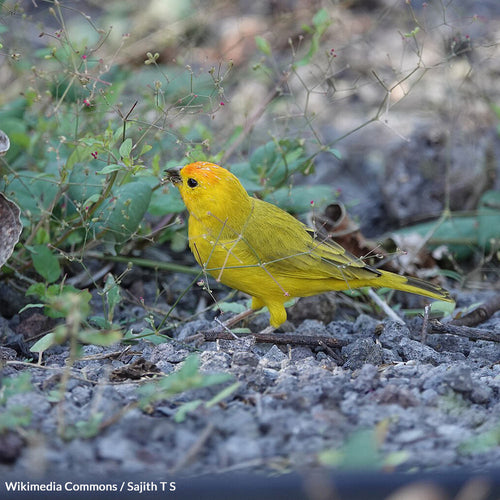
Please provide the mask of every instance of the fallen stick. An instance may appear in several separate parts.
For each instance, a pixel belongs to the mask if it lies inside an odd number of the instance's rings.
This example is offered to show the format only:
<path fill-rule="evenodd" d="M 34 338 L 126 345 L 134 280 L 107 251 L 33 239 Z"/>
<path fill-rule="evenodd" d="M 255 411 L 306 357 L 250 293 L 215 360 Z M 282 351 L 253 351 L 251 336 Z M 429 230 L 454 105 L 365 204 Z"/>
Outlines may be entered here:
<path fill-rule="evenodd" d="M 475 309 L 469 313 L 460 318 L 456 319 L 451 322 L 453 325 L 460 326 L 469 326 L 467 327 L 475 326 L 485 321 L 491 317 L 494 313 L 500 310 L 500 294 L 482 304 Z"/>
<path fill-rule="evenodd" d="M 430 321 L 430 327 L 431 333 L 446 334 L 454 335 L 468 338 L 471 340 L 484 340 L 496 342 L 500 342 L 500 334 L 492 332 L 492 331 L 464 326 L 459 326 L 451 324 L 443 324 L 437 321 Z"/>
<path fill-rule="evenodd" d="M 289 334 L 265 333 L 253 333 L 249 335 L 255 338 L 256 342 L 265 343 L 271 343 L 279 345 L 289 345 L 312 347 L 312 348 L 326 346 L 330 348 L 339 348 L 347 344 L 334 338 L 325 336 Z M 208 331 L 203 331 L 198 334 L 185 338 L 184 341 L 188 342 L 193 340 L 197 340 L 201 338 L 206 341 L 225 340 L 232 340 L 239 339 L 232 332 L 221 330 L 210 330 Z"/>

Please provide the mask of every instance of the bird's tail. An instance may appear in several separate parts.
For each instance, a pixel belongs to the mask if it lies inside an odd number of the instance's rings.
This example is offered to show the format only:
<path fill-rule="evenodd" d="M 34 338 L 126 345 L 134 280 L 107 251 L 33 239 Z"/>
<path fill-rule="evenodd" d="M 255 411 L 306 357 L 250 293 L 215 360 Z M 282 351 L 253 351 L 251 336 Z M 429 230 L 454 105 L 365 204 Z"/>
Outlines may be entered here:
<path fill-rule="evenodd" d="M 380 283 L 381 286 L 388 286 L 394 289 L 421 295 L 444 301 L 452 302 L 454 301 L 447 290 L 441 287 L 428 282 L 419 278 L 409 277 L 399 275 L 385 271 L 382 272 Z"/>

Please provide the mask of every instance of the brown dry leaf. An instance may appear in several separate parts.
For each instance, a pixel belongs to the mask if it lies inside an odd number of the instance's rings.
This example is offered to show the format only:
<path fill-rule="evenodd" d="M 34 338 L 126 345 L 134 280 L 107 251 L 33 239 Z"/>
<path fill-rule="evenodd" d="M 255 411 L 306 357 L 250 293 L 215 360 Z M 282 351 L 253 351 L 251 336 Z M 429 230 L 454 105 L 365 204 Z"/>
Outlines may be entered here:
<path fill-rule="evenodd" d="M 339 202 L 334 202 L 326 207 L 323 214 L 316 215 L 312 223 L 320 236 L 325 239 L 330 238 L 334 240 L 355 256 L 361 257 L 369 264 L 368 257 L 377 257 L 379 255 L 385 255 L 385 252 L 375 243 L 365 238 L 360 229 L 358 224 L 350 218 L 343 204 Z"/>
<path fill-rule="evenodd" d="M 2 193 L 0 193 L 0 267 L 4 265 L 11 256 L 15 246 L 18 241 L 23 227 L 20 218 L 20 209 L 17 204 L 11 201 Z"/>
<path fill-rule="evenodd" d="M 127 380 L 127 379 L 138 380 L 144 377 L 151 377 L 156 374 L 160 373 L 160 369 L 153 363 L 148 361 L 143 358 L 139 358 L 131 364 L 120 367 L 113 370 L 110 375 L 110 381 L 117 382 Z"/>

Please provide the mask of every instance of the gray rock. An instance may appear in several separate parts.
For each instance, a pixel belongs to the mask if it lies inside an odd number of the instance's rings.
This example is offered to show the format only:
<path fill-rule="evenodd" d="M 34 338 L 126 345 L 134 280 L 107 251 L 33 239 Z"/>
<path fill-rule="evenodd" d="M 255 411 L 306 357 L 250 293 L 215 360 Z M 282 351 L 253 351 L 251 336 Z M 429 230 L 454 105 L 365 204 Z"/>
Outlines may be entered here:
<path fill-rule="evenodd" d="M 241 366 L 256 367 L 259 363 L 259 357 L 255 354 L 251 352 L 245 351 L 237 351 L 233 353 L 232 360 L 233 365 Z"/>
<path fill-rule="evenodd" d="M 353 378 L 351 385 L 356 391 L 365 392 L 369 392 L 371 391 L 380 385 L 378 370 L 377 366 L 370 364 L 364 364 L 358 371 L 354 373 Z"/>
<path fill-rule="evenodd" d="M 382 353 L 383 351 L 383 363 L 386 364 L 393 364 L 404 361 L 395 349 L 391 349 L 383 348 Z"/>
<path fill-rule="evenodd" d="M 438 352 L 461 353 L 469 356 L 470 351 L 473 346 L 473 342 L 466 338 L 453 335 L 442 335 L 432 334 L 427 336 L 426 343 L 431 347 Z"/>
<path fill-rule="evenodd" d="M 492 401 L 493 395 L 493 389 L 487 385 L 483 383 L 478 383 L 473 385 L 474 386 L 470 394 L 470 399 L 473 403 L 480 404 L 487 404 Z"/>
<path fill-rule="evenodd" d="M 152 350 L 150 360 L 152 363 L 156 364 L 160 361 L 164 361 L 172 363 L 179 363 L 185 360 L 186 357 L 190 354 L 188 350 L 181 348 L 173 343 L 168 342 L 156 345 Z"/>
<path fill-rule="evenodd" d="M 71 396 L 74 402 L 78 406 L 83 406 L 89 402 L 91 398 L 93 393 L 92 388 L 88 385 L 80 385 L 73 388 L 71 392 Z"/>
<path fill-rule="evenodd" d="M 395 434 L 393 438 L 394 441 L 399 443 L 406 444 L 412 443 L 416 441 L 419 441 L 426 438 L 427 435 L 424 429 L 420 428 L 413 429 L 407 429 Z"/>
<path fill-rule="evenodd" d="M 327 325 L 326 329 L 329 334 L 340 341 L 347 343 L 351 342 L 357 338 L 353 332 L 353 323 L 348 322 L 344 321 L 333 321 Z"/>
<path fill-rule="evenodd" d="M 353 331 L 354 332 L 363 336 L 368 337 L 375 334 L 376 327 L 381 323 L 372 317 L 365 314 L 360 314 L 357 318 L 352 327 Z"/>
<path fill-rule="evenodd" d="M 261 367 L 268 368 L 276 370 L 280 370 L 282 361 L 288 359 L 286 355 L 274 344 L 260 361 Z"/>
<path fill-rule="evenodd" d="M 101 437 L 97 444 L 97 454 L 100 459 L 107 460 L 113 460 L 119 462 L 125 461 L 126 457 L 133 455 L 134 449 L 134 443 L 124 437 L 119 429 L 117 429 L 106 436 Z"/>
<path fill-rule="evenodd" d="M 298 346 L 300 347 L 295 347 L 291 348 L 290 353 L 290 360 L 293 361 L 301 361 L 305 359 L 311 357 L 312 359 L 313 355 L 313 354 L 310 348 L 306 347 Z"/>
<path fill-rule="evenodd" d="M 231 357 L 228 353 L 221 351 L 206 351 L 201 353 L 200 354 L 200 371 L 212 373 L 216 373 L 223 372 L 227 371 L 231 365 Z"/>
<path fill-rule="evenodd" d="M 178 332 L 175 336 L 178 340 L 183 340 L 194 335 L 198 334 L 200 331 L 209 330 L 214 326 L 212 322 L 202 319 L 196 320 L 185 324 L 180 328 Z"/>
<path fill-rule="evenodd" d="M 453 390 L 462 393 L 468 393 L 472 391 L 473 387 L 473 383 L 471 374 L 471 370 L 468 366 L 462 365 L 457 365 L 459 366 L 454 366 L 449 369 L 443 378 L 443 381 L 449 385 Z"/>
<path fill-rule="evenodd" d="M 498 363 L 500 360 L 500 346 L 498 343 L 486 341 L 478 341 L 474 343 L 473 342 L 470 351 L 469 358 L 477 362 L 481 366 L 486 366 L 492 363 Z"/>
<path fill-rule="evenodd" d="M 219 454 L 221 454 L 223 459 L 228 465 L 232 465 L 251 460 L 253 460 L 260 456 L 260 448 L 258 442 L 241 435 L 234 435 L 229 437 L 219 449 Z"/>
<path fill-rule="evenodd" d="M 383 330 L 379 336 L 379 340 L 383 347 L 396 351 L 399 347 L 402 339 L 404 338 L 408 339 L 410 336 L 410 332 L 407 326 L 397 323 L 393 321 L 388 321 L 384 323 Z"/>
<path fill-rule="evenodd" d="M 342 348 L 342 354 L 346 360 L 344 368 L 349 369 L 358 369 L 365 364 L 380 365 L 383 361 L 383 352 L 382 347 L 371 339 L 359 339 Z"/>
<path fill-rule="evenodd" d="M 398 351 L 402 358 L 407 361 L 410 360 L 416 360 L 425 363 L 430 363 L 437 366 L 443 358 L 441 354 L 437 353 L 434 349 L 419 342 L 402 336 L 399 346 Z"/>

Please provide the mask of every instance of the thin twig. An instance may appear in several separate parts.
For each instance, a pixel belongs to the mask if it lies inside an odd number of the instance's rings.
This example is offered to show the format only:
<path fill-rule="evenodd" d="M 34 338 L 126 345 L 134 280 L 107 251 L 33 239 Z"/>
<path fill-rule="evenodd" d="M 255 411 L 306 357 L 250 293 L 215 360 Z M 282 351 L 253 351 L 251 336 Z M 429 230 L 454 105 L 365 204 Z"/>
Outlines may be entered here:
<path fill-rule="evenodd" d="M 372 288 L 369 288 L 368 293 L 369 297 L 383 310 L 386 315 L 396 323 L 404 325 L 405 323 L 388 305 L 385 301 L 384 301 L 376 294 Z"/>
<path fill-rule="evenodd" d="M 468 338 L 471 340 L 483 340 L 496 342 L 500 342 L 500 334 L 496 334 L 488 330 L 486 330 L 464 326 L 457 326 L 447 323 L 448 324 L 443 324 L 437 321 L 430 321 L 430 327 L 432 333 L 455 335 Z"/>
<path fill-rule="evenodd" d="M 430 314 L 431 306 L 427 304 L 424 308 L 424 313 L 422 326 L 421 333 L 421 341 L 424 345 L 426 343 L 428 330 L 429 314 Z"/>

